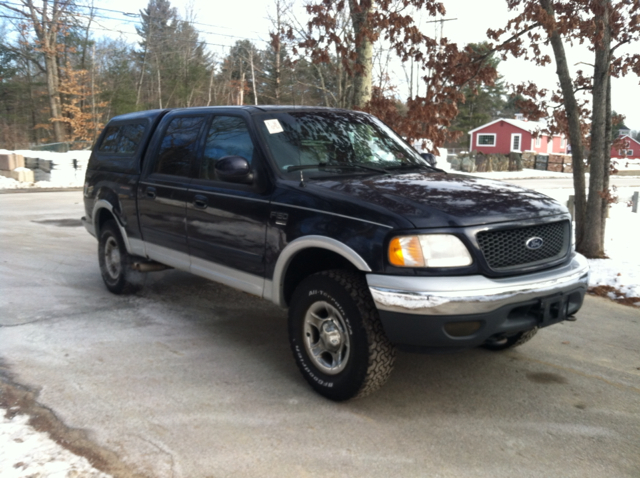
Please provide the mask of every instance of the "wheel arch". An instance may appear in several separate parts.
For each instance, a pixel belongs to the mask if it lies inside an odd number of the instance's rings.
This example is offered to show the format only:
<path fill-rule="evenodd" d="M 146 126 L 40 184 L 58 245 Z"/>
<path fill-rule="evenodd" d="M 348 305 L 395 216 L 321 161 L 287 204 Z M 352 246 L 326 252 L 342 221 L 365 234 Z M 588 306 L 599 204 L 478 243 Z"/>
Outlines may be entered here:
<path fill-rule="evenodd" d="M 293 241 L 287 245 L 279 255 L 274 271 L 271 298 L 273 302 L 282 307 L 288 307 L 294 290 L 300 281 L 312 274 L 326 270 L 335 269 L 349 269 L 364 272 L 371 272 L 371 269 L 365 260 L 353 249 L 341 242 L 334 239 L 322 236 L 304 236 Z"/>
<path fill-rule="evenodd" d="M 114 220 L 118 227 L 126 249 L 128 253 L 132 254 L 129 238 L 119 218 L 118 212 L 110 201 L 104 199 L 100 199 L 95 202 L 92 215 L 94 228 L 96 232 L 96 237 L 100 238 L 101 227 L 109 220 Z"/>

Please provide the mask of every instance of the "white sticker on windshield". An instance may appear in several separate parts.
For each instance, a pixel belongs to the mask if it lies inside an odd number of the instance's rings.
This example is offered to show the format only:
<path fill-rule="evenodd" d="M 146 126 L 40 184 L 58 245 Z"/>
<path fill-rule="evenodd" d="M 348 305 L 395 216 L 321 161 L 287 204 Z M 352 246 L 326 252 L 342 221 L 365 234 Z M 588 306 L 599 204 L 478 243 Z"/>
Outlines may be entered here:
<path fill-rule="evenodd" d="M 265 125 L 267 128 L 270 134 L 274 134 L 283 132 L 284 131 L 278 119 L 270 119 L 268 120 L 264 120 Z"/>

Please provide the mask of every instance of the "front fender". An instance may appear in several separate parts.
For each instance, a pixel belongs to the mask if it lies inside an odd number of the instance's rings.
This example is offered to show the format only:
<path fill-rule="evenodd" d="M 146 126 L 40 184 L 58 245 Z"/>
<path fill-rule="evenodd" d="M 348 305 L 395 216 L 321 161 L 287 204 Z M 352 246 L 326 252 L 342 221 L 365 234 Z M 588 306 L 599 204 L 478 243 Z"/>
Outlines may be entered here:
<path fill-rule="evenodd" d="M 289 266 L 293 258 L 301 251 L 310 248 L 314 248 L 325 249 L 340 255 L 350 262 L 359 270 L 366 272 L 371 272 L 371 269 L 365 260 L 355 251 L 348 246 L 339 241 L 328 237 L 316 235 L 311 235 L 298 238 L 288 244 L 281 252 L 276 262 L 270 291 L 268 285 L 265 287 L 264 298 L 270 299 L 277 305 L 284 308 L 286 303 L 284 296 L 284 280 Z"/>

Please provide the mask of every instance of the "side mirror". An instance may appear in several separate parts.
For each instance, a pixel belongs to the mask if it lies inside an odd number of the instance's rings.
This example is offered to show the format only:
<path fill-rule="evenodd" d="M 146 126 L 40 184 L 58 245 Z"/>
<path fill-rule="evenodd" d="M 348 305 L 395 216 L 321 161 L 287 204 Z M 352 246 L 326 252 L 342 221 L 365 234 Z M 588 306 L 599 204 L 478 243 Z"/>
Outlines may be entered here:
<path fill-rule="evenodd" d="M 420 153 L 421 157 L 426 160 L 429 165 L 433 167 L 436 167 L 437 161 L 435 156 L 431 153 Z"/>
<path fill-rule="evenodd" d="M 253 181 L 253 176 L 249 162 L 244 157 L 238 156 L 226 156 L 219 159 L 215 164 L 215 170 L 217 175 L 220 180 L 228 182 L 248 184 Z"/>

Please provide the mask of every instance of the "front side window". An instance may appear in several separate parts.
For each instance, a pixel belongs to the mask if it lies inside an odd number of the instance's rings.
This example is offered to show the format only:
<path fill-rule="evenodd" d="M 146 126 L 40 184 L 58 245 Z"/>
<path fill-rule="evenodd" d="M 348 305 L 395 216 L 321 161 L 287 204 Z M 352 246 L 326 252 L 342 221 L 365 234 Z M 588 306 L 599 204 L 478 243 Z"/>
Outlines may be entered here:
<path fill-rule="evenodd" d="M 478 134 L 477 144 L 480 146 L 494 146 L 495 144 L 495 135 L 493 134 L 480 134 L 479 136 Z"/>
<path fill-rule="evenodd" d="M 225 116 L 215 116 L 213 119 L 206 137 L 206 141 L 202 164 L 200 170 L 200 178 L 213 180 L 217 179 L 215 171 L 215 163 L 222 158 L 229 156 L 241 156 L 251 163 L 253 158 L 254 146 L 244 119 L 239 117 Z"/>
<path fill-rule="evenodd" d="M 188 117 L 177 117 L 172 119 L 167 128 L 162 139 L 158 153 L 158 157 L 154 171 L 156 173 L 177 176 L 188 176 L 191 170 L 191 166 L 195 160 L 197 151 L 197 142 L 200 131 L 205 121 L 205 117 L 199 117 L 190 116 Z"/>
<path fill-rule="evenodd" d="M 426 167 L 426 163 L 417 152 L 403 141 L 389 128 L 374 117 L 357 113 L 322 111 L 294 111 L 285 113 L 271 113 L 254 117 L 257 128 L 263 136 L 270 152 L 280 172 L 287 176 L 298 177 L 300 170 L 308 170 L 311 176 L 323 176 L 335 174 L 343 174 L 383 172 L 387 169 L 398 168 L 405 166 L 418 167 Z"/>

